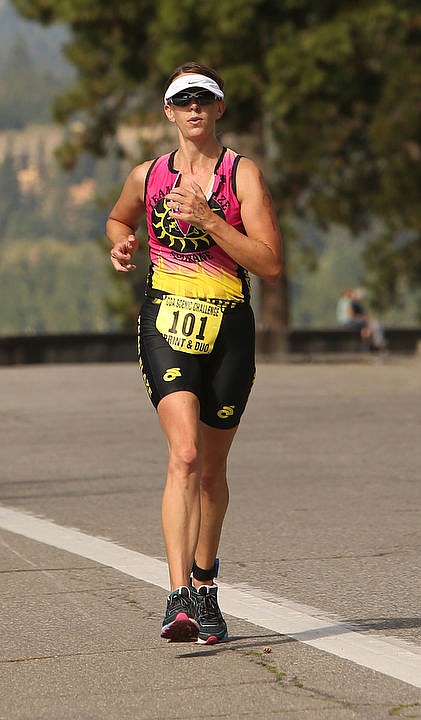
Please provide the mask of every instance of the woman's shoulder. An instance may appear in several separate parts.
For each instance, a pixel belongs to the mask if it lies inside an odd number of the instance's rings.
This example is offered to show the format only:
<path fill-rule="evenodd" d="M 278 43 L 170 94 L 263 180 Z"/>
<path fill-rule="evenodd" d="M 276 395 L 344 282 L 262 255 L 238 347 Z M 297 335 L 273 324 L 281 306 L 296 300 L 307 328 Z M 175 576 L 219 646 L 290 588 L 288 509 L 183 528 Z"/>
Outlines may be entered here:
<path fill-rule="evenodd" d="M 154 163 L 156 159 L 152 159 L 143 162 L 135 166 L 131 171 L 130 175 L 135 182 L 144 182 L 145 179 L 151 167 Z"/>
<path fill-rule="evenodd" d="M 236 166 L 236 178 L 237 194 L 240 201 L 243 198 L 251 195 L 260 196 L 266 186 L 262 170 L 256 162 L 247 156 L 239 155 Z"/>
<path fill-rule="evenodd" d="M 257 177 L 261 172 L 256 162 L 249 157 L 228 147 L 225 148 L 224 157 L 225 167 L 230 166 L 237 177 L 244 177 L 247 182 L 247 178 Z"/>
<path fill-rule="evenodd" d="M 256 162 L 249 157 L 241 153 L 231 149 L 232 148 L 226 148 L 226 159 L 232 158 L 230 159 L 236 164 L 237 170 L 241 170 L 241 173 L 259 173 L 260 171 L 258 166 Z"/>
<path fill-rule="evenodd" d="M 152 159 L 143 162 L 135 166 L 130 172 L 126 181 L 126 187 L 136 193 L 143 197 L 144 191 L 147 184 L 149 174 L 157 159 Z"/>
<path fill-rule="evenodd" d="M 158 164 L 167 164 L 174 153 L 173 152 L 169 152 L 164 154 L 145 161 L 135 166 L 132 170 L 130 174 L 135 177 L 144 178 L 152 167 Z"/>

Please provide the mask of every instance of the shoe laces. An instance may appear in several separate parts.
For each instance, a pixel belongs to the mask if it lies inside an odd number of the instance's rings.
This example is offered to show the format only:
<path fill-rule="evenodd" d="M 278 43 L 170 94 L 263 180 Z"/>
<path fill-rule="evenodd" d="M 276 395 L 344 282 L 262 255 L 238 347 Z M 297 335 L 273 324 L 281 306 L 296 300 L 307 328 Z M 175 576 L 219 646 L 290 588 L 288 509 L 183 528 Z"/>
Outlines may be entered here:
<path fill-rule="evenodd" d="M 177 607 L 181 607 L 182 609 L 189 610 L 191 605 L 191 601 L 190 594 L 188 588 L 180 588 L 168 596 L 168 609 L 173 609 Z"/>
<path fill-rule="evenodd" d="M 219 621 L 221 618 L 221 613 L 218 604 L 216 595 L 206 592 L 206 594 L 202 594 L 198 593 L 198 598 L 199 600 L 198 605 L 200 614 L 203 615 L 203 608 L 205 612 L 207 619 L 212 622 L 215 621 Z"/>

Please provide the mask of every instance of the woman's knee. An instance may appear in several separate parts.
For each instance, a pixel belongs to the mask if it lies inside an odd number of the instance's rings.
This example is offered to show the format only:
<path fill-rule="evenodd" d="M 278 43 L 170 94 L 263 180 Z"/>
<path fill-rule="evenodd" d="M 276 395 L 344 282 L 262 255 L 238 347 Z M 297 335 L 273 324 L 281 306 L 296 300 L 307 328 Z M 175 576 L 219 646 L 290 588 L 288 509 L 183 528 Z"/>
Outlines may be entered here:
<path fill-rule="evenodd" d="M 213 494 L 215 491 L 220 492 L 222 488 L 227 488 L 226 466 L 226 462 L 222 462 L 219 464 L 210 466 L 208 465 L 203 467 L 201 473 L 201 479 L 200 484 L 202 493 Z"/>
<path fill-rule="evenodd" d="M 187 476 L 198 472 L 200 467 L 200 453 L 198 445 L 193 439 L 190 440 L 186 439 L 185 440 L 179 441 L 170 448 L 169 457 L 170 466 L 181 474 Z"/>

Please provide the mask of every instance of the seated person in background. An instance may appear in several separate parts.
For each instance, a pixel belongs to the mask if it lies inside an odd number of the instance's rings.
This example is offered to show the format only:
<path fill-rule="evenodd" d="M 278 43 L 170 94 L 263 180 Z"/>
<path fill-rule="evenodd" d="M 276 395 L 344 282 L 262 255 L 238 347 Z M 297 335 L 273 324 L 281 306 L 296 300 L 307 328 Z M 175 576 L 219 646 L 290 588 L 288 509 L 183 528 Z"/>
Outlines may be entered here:
<path fill-rule="evenodd" d="M 354 327 L 353 322 L 352 294 L 353 292 L 352 288 L 345 288 L 337 304 L 336 313 L 337 320 L 340 325 L 345 326 Z"/>
<path fill-rule="evenodd" d="M 365 294 L 363 288 L 346 288 L 338 302 L 337 307 L 337 319 L 339 324 L 344 327 L 360 329 L 361 339 L 372 348 L 376 350 L 383 350 L 386 344 L 382 325 L 377 319 L 366 312 L 362 304 Z"/>

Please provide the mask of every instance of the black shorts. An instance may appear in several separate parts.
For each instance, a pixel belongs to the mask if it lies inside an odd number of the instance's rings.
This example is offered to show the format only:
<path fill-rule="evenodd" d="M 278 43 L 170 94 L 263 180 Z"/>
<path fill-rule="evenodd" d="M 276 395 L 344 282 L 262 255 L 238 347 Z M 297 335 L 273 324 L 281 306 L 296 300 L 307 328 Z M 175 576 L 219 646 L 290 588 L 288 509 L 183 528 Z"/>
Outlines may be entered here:
<path fill-rule="evenodd" d="M 195 355 L 172 348 L 157 329 L 155 324 L 160 305 L 147 296 L 143 304 L 139 315 L 138 328 L 138 352 L 139 362 L 146 388 L 153 404 L 156 408 L 161 399 L 167 395 L 181 390 L 193 392 L 198 398 L 200 403 L 200 417 L 203 422 L 212 427 L 225 429 L 237 426 L 244 411 L 253 383 L 255 374 L 255 327 L 253 311 L 248 303 L 236 303 L 224 310 L 220 329 L 212 351 L 208 354 Z"/>

